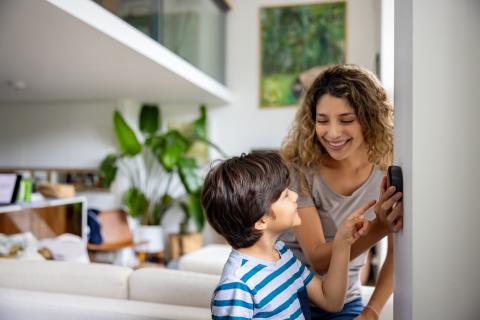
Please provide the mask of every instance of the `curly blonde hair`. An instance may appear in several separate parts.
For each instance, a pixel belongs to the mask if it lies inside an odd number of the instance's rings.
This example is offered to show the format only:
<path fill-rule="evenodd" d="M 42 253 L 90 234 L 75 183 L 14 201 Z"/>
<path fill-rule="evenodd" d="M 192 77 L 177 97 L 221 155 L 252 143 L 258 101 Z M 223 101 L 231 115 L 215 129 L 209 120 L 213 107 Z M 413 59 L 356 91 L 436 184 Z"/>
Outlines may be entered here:
<path fill-rule="evenodd" d="M 393 149 L 393 106 L 388 100 L 386 91 L 373 73 L 359 66 L 350 64 L 330 66 L 318 76 L 307 91 L 301 106 L 297 112 L 294 123 L 282 145 L 281 152 L 282 157 L 292 166 L 298 169 L 307 168 L 319 162 L 321 157 L 326 151 L 317 138 L 315 129 L 316 119 L 316 109 L 319 99 L 326 94 L 340 98 L 345 98 L 354 110 L 360 124 L 367 147 L 368 160 L 377 165 L 384 171 L 391 164 Z"/>

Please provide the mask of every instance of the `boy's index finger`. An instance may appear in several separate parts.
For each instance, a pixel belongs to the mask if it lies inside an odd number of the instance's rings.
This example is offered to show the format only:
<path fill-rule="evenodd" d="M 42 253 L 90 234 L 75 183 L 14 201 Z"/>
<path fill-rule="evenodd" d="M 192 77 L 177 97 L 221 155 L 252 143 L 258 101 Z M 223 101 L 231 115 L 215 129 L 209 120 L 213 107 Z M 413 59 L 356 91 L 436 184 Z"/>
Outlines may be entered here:
<path fill-rule="evenodd" d="M 351 226 L 354 226 L 359 223 L 363 221 L 364 219 L 364 215 L 360 212 L 358 210 L 355 212 L 347 218 L 347 220 Z"/>
<path fill-rule="evenodd" d="M 365 220 L 365 216 L 362 214 L 359 215 L 354 217 L 354 224 L 357 224 L 363 222 Z"/>
<path fill-rule="evenodd" d="M 346 219 L 350 220 L 348 221 L 357 220 L 357 217 L 362 216 L 363 216 L 365 212 L 369 210 L 370 208 L 374 206 L 377 201 L 375 200 L 371 200 L 355 211 Z"/>

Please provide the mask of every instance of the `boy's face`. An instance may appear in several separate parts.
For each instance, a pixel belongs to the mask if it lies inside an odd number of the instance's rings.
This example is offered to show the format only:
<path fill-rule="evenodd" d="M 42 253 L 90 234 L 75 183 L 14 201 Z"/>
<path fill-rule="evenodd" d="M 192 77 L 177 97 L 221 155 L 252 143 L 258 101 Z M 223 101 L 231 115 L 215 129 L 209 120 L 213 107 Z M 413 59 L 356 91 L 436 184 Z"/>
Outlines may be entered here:
<path fill-rule="evenodd" d="M 297 208 L 297 202 L 298 194 L 288 188 L 283 191 L 278 199 L 272 204 L 271 208 L 273 212 L 273 216 L 269 218 L 271 218 L 269 224 L 269 229 L 275 232 L 282 232 L 290 228 L 297 226 L 301 224 L 301 220 L 298 213 Z"/>

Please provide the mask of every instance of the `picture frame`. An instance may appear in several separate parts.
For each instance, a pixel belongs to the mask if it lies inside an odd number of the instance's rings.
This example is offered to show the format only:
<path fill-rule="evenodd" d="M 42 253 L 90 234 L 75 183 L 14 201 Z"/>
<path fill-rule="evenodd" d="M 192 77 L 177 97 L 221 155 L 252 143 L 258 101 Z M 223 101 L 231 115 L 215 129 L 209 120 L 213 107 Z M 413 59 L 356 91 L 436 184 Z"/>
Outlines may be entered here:
<path fill-rule="evenodd" d="M 297 106 L 306 88 L 326 65 L 345 63 L 347 54 L 347 1 L 326 1 L 322 2 L 296 5 L 268 6 L 259 8 L 259 55 L 260 59 L 259 78 L 259 108 L 288 107 Z"/>

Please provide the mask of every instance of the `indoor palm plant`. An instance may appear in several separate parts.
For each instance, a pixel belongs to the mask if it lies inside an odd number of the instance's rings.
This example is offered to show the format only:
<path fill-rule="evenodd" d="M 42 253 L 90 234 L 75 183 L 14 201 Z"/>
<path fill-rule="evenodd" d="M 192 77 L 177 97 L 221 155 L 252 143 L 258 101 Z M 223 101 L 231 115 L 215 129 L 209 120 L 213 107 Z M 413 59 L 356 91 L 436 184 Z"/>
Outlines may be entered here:
<path fill-rule="evenodd" d="M 139 119 L 140 139 L 126 122 L 120 112 L 115 111 L 113 117 L 115 134 L 120 148 L 119 153 L 107 155 L 100 165 L 99 174 L 102 179 L 104 187 L 109 187 L 119 172 L 128 179 L 129 188 L 125 193 L 123 199 L 128 212 L 131 216 L 138 219 L 142 225 L 159 226 L 164 215 L 168 209 L 177 204 L 183 209 L 185 216 L 180 229 L 182 234 L 187 232 L 189 219 L 193 220 L 198 232 L 203 229 L 205 218 L 200 202 L 200 195 L 203 181 L 199 173 L 199 166 L 195 158 L 187 154 L 194 143 L 199 142 L 204 143 L 215 148 L 223 154 L 221 150 L 207 139 L 206 108 L 202 104 L 199 117 L 191 123 L 186 133 L 174 129 L 162 130 L 160 108 L 156 105 L 142 105 Z M 176 180 L 180 182 L 183 190 L 180 196 L 176 195 L 172 187 Z"/>

